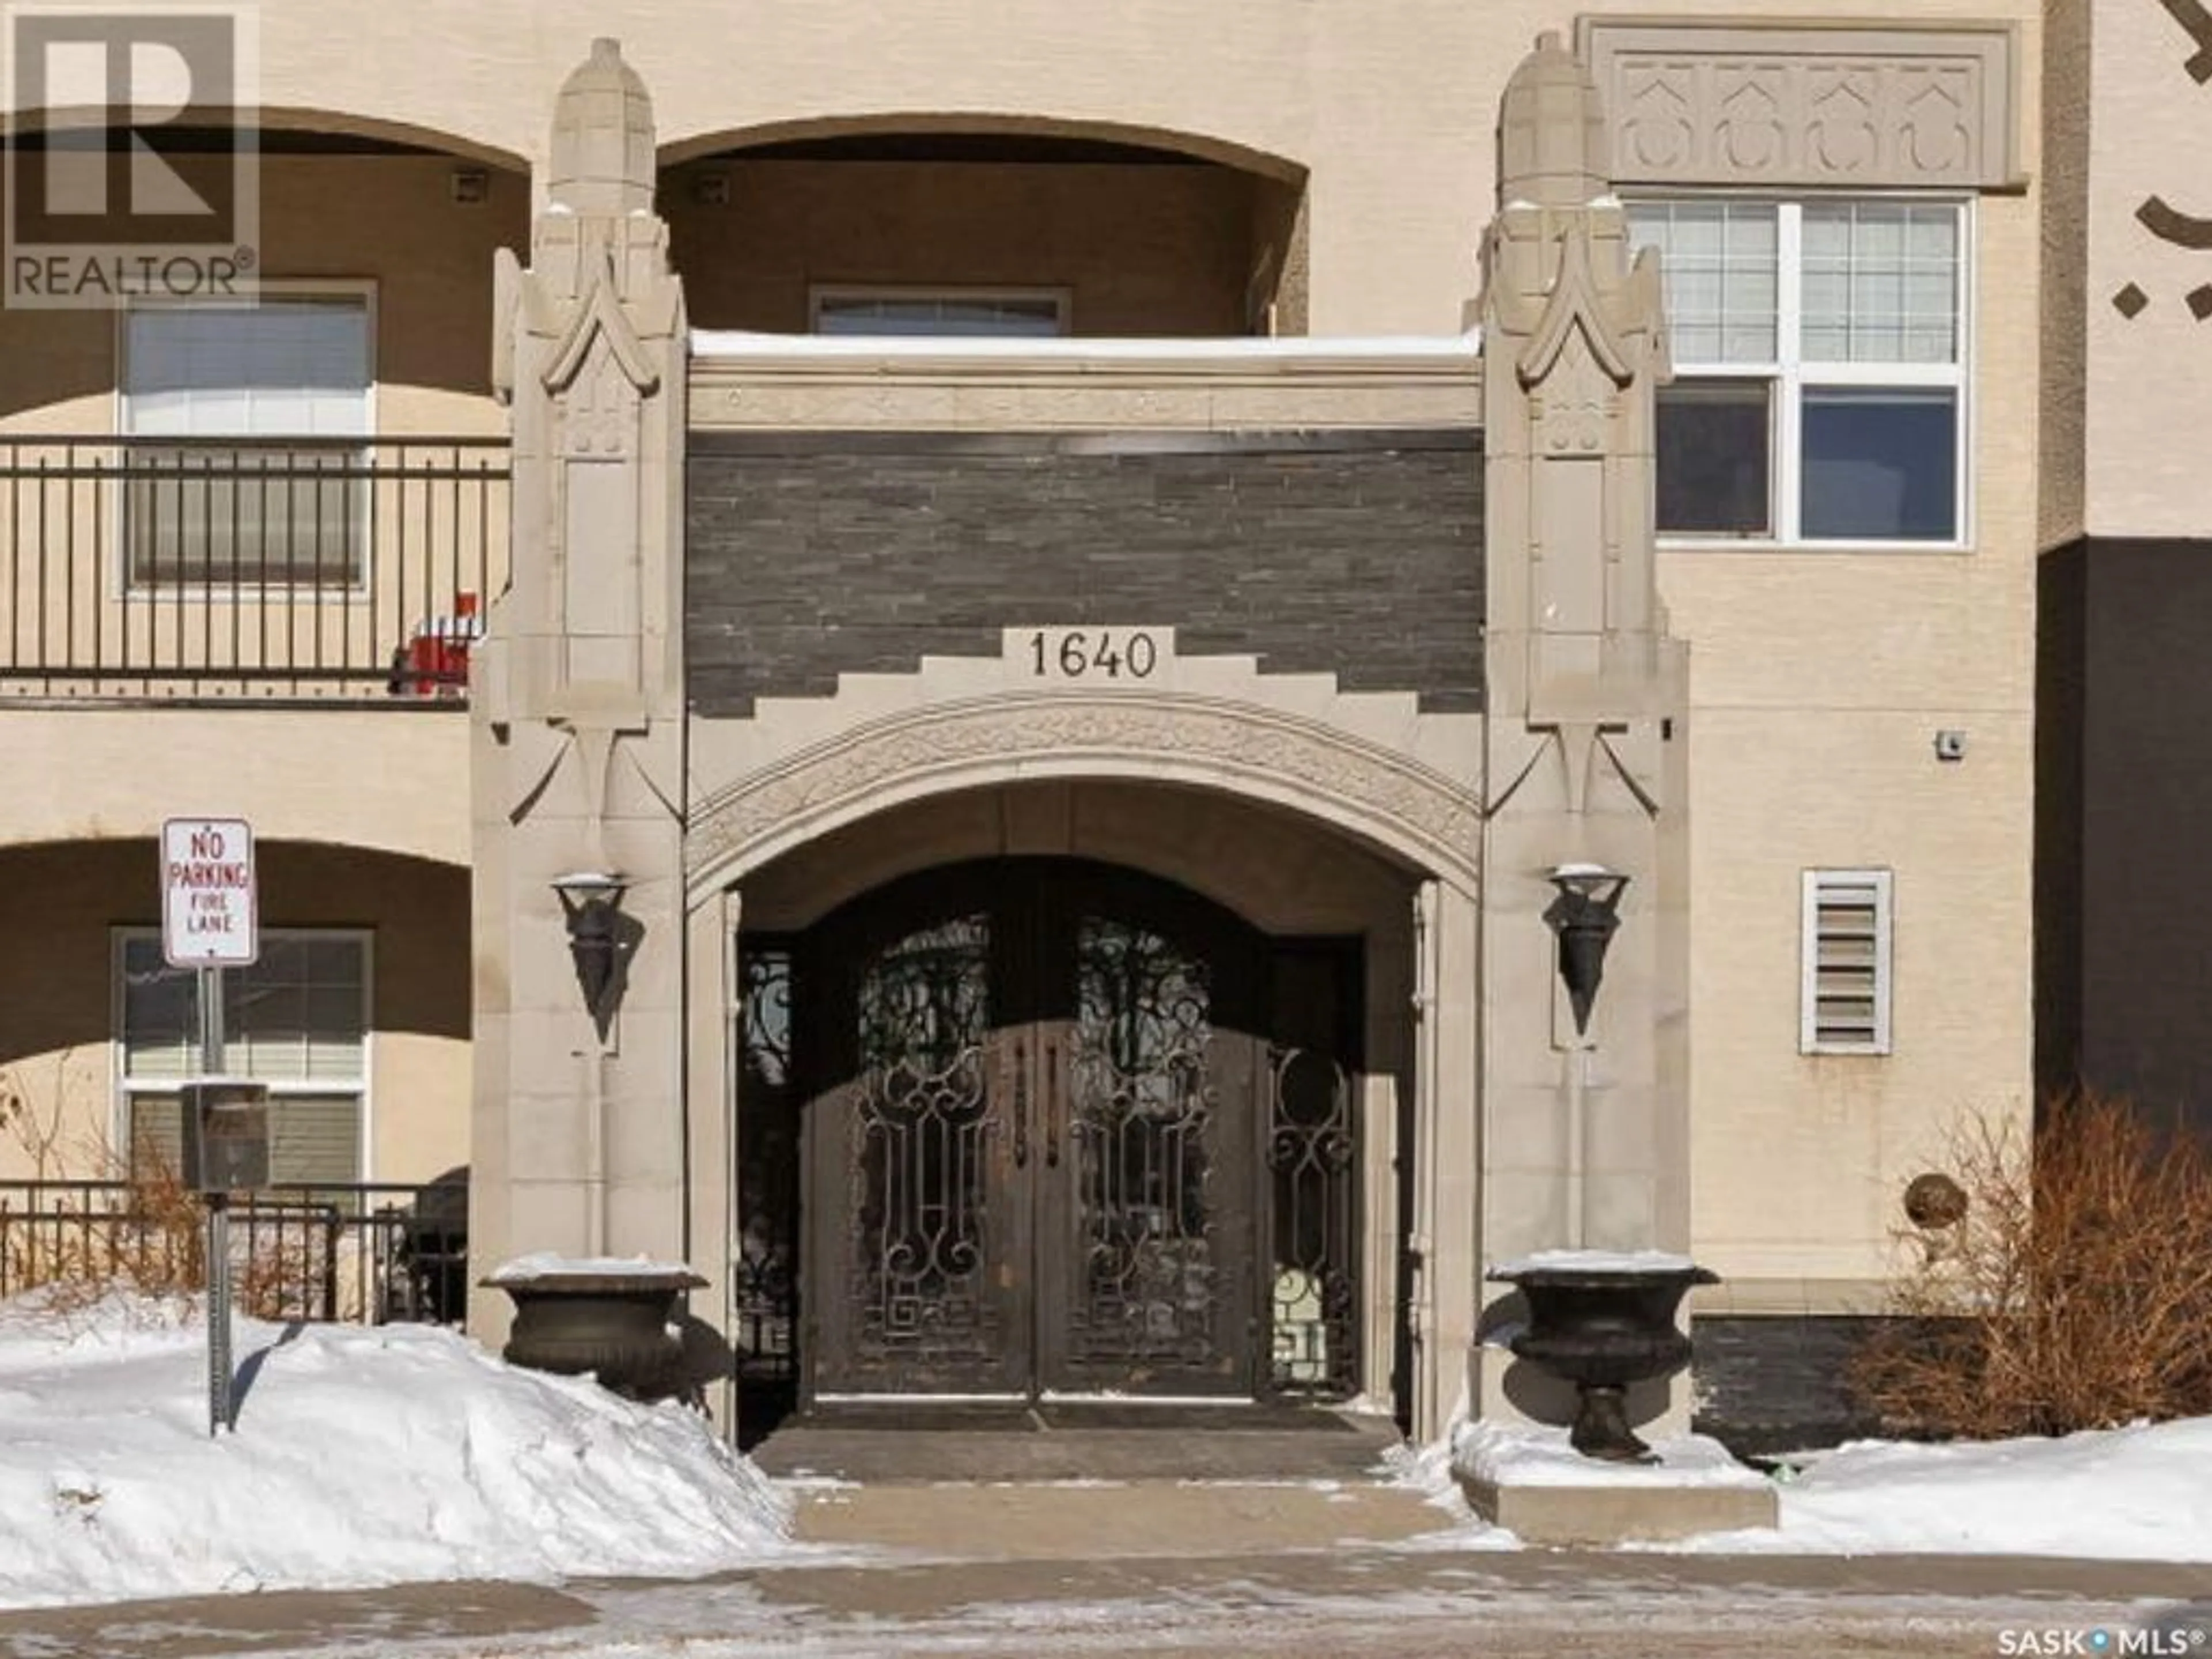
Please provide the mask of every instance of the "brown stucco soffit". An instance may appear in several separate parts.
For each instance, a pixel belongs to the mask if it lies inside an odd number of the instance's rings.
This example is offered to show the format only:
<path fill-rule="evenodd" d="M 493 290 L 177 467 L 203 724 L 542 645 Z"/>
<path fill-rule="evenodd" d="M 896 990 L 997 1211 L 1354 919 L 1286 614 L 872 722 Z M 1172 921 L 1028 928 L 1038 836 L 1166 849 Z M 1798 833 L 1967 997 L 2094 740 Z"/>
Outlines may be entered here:
<path fill-rule="evenodd" d="M 1950 21 L 1931 24 L 1628 18 L 1588 15 L 1577 20 L 1577 52 L 1590 66 L 1613 123 L 1614 179 L 1624 185 L 2016 190 L 2024 186 L 2017 141 L 2018 32 L 2014 23 Z"/>

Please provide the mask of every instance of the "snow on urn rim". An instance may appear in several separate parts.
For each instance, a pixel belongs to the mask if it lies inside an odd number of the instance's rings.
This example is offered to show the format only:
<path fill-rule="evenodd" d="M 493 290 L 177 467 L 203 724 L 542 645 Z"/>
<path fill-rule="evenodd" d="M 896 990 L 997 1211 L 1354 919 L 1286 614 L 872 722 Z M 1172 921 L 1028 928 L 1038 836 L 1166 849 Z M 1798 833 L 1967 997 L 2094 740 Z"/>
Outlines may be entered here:
<path fill-rule="evenodd" d="M 642 1255 L 629 1258 L 564 1256 L 554 1252 L 535 1252 L 503 1262 L 482 1281 L 487 1285 L 543 1285 L 556 1281 L 664 1281 L 675 1287 L 703 1286 L 708 1281 L 687 1264 L 660 1262 Z"/>
<path fill-rule="evenodd" d="M 1555 1249 L 1538 1251 L 1493 1265 L 1485 1276 L 1492 1281 L 1508 1281 L 1528 1276 L 1567 1273 L 1594 1273 L 1663 1275 L 1709 1273 L 1687 1256 L 1654 1249 L 1621 1251 L 1582 1249 Z"/>

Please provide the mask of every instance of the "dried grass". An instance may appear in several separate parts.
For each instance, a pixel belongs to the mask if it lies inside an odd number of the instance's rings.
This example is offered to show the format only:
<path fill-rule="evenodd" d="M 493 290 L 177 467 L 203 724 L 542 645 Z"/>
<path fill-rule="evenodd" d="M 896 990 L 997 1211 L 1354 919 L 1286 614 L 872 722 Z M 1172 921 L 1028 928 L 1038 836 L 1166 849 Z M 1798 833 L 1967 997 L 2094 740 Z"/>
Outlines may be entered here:
<path fill-rule="evenodd" d="M 97 1171 L 91 1180 L 116 1183 L 105 1190 L 58 1188 L 39 1197 L 35 1207 L 0 1216 L 0 1283 L 11 1293 L 40 1291 L 48 1307 L 60 1313 L 80 1310 L 120 1289 L 154 1297 L 199 1295 L 208 1281 L 206 1205 L 156 1148 L 143 1144 L 130 1156 L 105 1143 L 89 1147 L 88 1160 L 69 1162 Z M 275 1320 L 301 1316 L 303 1288 L 325 1272 L 337 1240 L 318 1227 L 296 1221 L 291 1225 L 258 1227 L 248 1236 L 234 1226 L 231 1237 L 233 1305 L 254 1316 Z M 13 1081 L 0 1077 L 0 1129 L 27 1153 L 37 1181 L 51 1181 L 63 1153 L 52 1123 L 42 1121 Z"/>
<path fill-rule="evenodd" d="M 1965 1215 L 1947 1227 L 1911 1234 L 1922 1259 L 1893 1285 L 1891 1322 L 1865 1345 L 1851 1377 L 1859 1399 L 1895 1431 L 1975 1437 L 2043 1435 L 2212 1413 L 2212 1144 L 2174 1124 L 2158 1122 L 2124 1102 L 2087 1097 L 2063 1100 L 2047 1113 L 2031 1145 L 2018 1128 L 1975 1122 L 1955 1135 L 1948 1172 L 1968 1198 Z"/>

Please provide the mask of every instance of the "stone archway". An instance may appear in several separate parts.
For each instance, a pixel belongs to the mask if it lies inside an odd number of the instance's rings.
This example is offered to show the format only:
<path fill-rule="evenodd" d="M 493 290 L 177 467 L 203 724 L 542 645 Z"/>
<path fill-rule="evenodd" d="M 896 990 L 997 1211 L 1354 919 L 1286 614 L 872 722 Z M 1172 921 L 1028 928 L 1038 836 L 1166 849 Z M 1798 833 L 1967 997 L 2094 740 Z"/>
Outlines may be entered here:
<path fill-rule="evenodd" d="M 1395 1218 L 1367 1230 L 1374 1254 L 1414 1262 L 1402 1284 L 1395 1264 L 1364 1290 L 1372 1316 L 1365 1375 L 1388 1391 L 1394 1343 L 1414 1345 L 1404 1401 L 1417 1428 L 1432 1432 L 1459 1389 L 1474 1308 L 1478 1120 L 1474 953 L 1482 820 L 1474 785 L 1417 756 L 1475 751 L 1480 717 L 1420 715 L 1412 698 L 1340 693 L 1322 678 L 1260 677 L 1245 664 L 1220 664 L 1218 677 L 1255 696 L 1055 692 L 950 696 L 838 726 L 830 700 L 763 704 L 757 716 L 695 742 L 695 776 L 724 780 L 696 805 L 686 838 L 690 1018 L 689 1097 L 693 1237 L 722 1237 L 731 1226 L 732 1198 L 708 1172 L 731 1168 L 738 1154 L 731 1080 L 743 1014 L 743 965 L 735 942 L 745 921 L 747 878 L 802 855 L 819 865 L 831 846 L 893 839 L 895 823 L 919 824 L 957 799 L 1025 787 L 1212 799 L 1225 811 L 1297 827 L 1397 874 L 1390 943 L 1369 956 L 1392 964 L 1371 980 L 1372 1010 L 1395 1010 L 1403 1062 L 1376 1083 L 1380 1111 L 1411 1143 L 1373 1157 L 1370 1190 L 1387 1196 Z M 945 659 L 932 659 L 920 682 L 959 678 Z M 735 740 L 742 755 L 778 757 L 746 767 L 720 740 Z M 694 1253 L 703 1272 L 717 1272 L 704 1249 Z M 1403 1157 L 1404 1186 L 1386 1173 Z"/>
<path fill-rule="evenodd" d="M 1481 805 L 1474 787 L 1381 742 L 1319 719 L 1206 696 L 1052 694 L 933 704 L 859 726 L 729 782 L 695 809 L 687 838 L 687 889 L 696 903 L 775 856 L 864 816 L 932 795 L 1018 780 L 1052 777 L 1124 778 L 1189 784 L 1262 801 L 1320 819 L 1406 864 L 1472 894 L 1480 884 Z"/>

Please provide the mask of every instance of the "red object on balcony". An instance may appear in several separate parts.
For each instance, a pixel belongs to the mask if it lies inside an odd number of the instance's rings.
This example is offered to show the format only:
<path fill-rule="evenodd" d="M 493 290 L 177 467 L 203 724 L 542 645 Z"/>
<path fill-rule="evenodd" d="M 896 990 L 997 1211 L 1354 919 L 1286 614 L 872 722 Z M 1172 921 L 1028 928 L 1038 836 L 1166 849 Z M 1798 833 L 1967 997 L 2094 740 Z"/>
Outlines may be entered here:
<path fill-rule="evenodd" d="M 458 697 L 465 693 L 468 682 L 471 647 L 483 634 L 483 623 L 477 615 L 477 596 L 471 592 L 456 594 L 455 614 L 426 618 L 417 623 L 409 643 L 409 678 L 417 697 Z"/>

